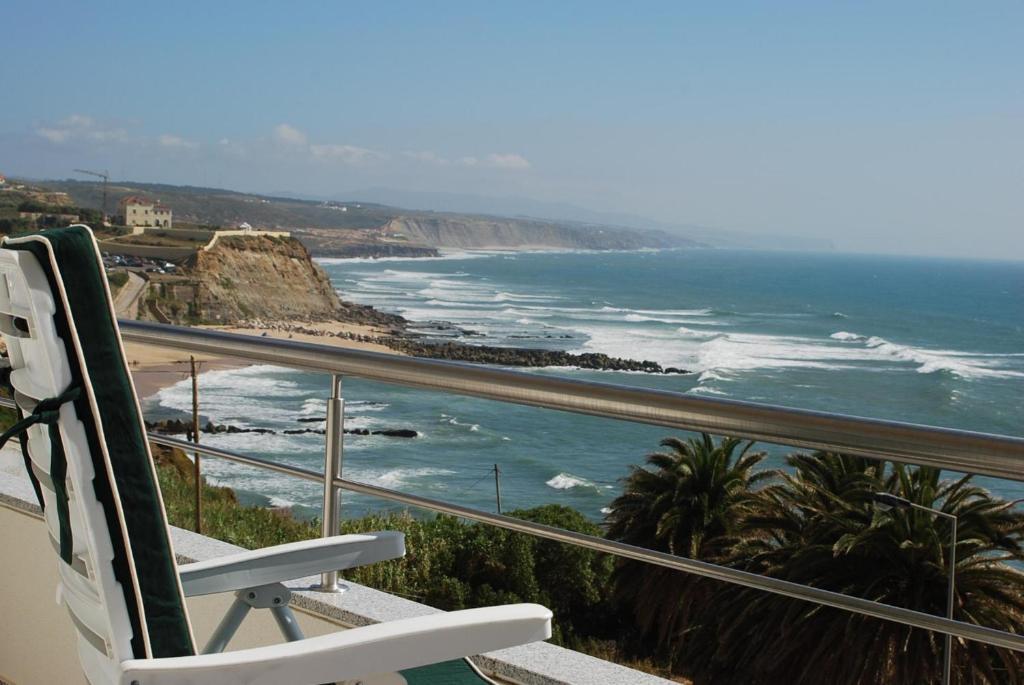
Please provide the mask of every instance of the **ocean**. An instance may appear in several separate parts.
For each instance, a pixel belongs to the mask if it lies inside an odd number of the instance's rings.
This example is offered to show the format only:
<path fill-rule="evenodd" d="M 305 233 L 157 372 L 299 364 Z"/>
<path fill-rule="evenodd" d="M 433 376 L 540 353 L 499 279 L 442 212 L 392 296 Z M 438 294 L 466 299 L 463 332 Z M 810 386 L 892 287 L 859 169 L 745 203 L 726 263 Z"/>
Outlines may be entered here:
<path fill-rule="evenodd" d="M 632 252 L 463 252 L 432 259 L 319 259 L 343 298 L 403 315 L 427 338 L 605 354 L 653 361 L 693 372 L 681 376 L 549 368 L 530 372 L 1010 435 L 1024 435 L 1024 263 L 809 253 L 688 249 Z M 346 428 L 412 428 L 421 434 L 416 439 L 346 435 L 344 471 L 349 478 L 491 510 L 496 507 L 494 465 L 498 466 L 503 511 L 555 502 L 572 506 L 597 521 L 620 489 L 619 480 L 672 430 L 429 392 L 345 378 Z M 312 468 L 322 467 L 323 436 L 280 434 L 282 430 L 318 426 L 297 419 L 325 416 L 326 376 L 266 366 L 203 373 L 199 381 L 203 421 L 275 429 L 279 434 L 203 435 L 205 443 Z M 318 515 L 321 492 L 312 484 L 209 458 L 202 465 L 209 478 L 235 488 L 249 501 L 292 506 L 299 514 Z M 184 380 L 143 402 L 150 419 L 184 415 L 191 407 L 190 385 Z M 344 492 L 344 513 L 354 516 L 388 505 Z M 1024 497 L 1024 483 L 979 478 L 985 486 L 1007 497 Z M 763 444 L 770 456 L 765 465 L 779 466 L 790 447 Z"/>

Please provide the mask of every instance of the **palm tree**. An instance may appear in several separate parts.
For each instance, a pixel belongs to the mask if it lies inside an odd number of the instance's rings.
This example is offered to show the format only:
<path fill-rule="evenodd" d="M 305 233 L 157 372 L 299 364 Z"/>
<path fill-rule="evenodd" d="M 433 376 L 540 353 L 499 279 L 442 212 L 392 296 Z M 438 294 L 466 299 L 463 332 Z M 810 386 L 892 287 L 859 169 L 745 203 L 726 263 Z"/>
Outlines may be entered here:
<path fill-rule="evenodd" d="M 730 566 L 932 614 L 945 615 L 949 556 L 949 522 L 917 509 L 882 511 L 873 505 L 873 493 L 881 490 L 958 517 L 954 618 L 1017 633 L 1024 631 L 1024 575 L 1005 562 L 1024 560 L 1024 515 L 971 482 L 971 476 L 941 482 L 938 469 L 907 467 L 864 458 L 825 453 L 788 457 L 793 472 L 759 493 L 757 505 L 749 507 L 741 527 L 742 539 L 736 543 L 726 561 Z M 822 683 L 856 685 L 864 683 L 939 683 L 944 645 L 942 634 L 751 590 L 732 588 L 713 597 L 713 610 L 687 643 L 687 666 L 697 683 Z M 953 640 L 953 683 L 1017 683 L 1024 679 L 1024 658 L 1015 652 L 961 640 Z"/>
<path fill-rule="evenodd" d="M 752 473 L 752 469 L 766 456 L 762 453 L 751 453 L 752 442 L 743 445 L 739 439 L 726 438 L 717 443 L 706 433 L 686 441 L 673 437 L 666 438 L 659 443 L 670 450 L 647 455 L 647 468 L 634 465 L 624 481 L 624 492 L 612 504 L 607 519 L 609 537 L 629 544 L 690 558 L 713 561 L 730 549 L 732 533 L 755 483 L 770 476 L 771 472 Z M 627 609 L 639 631 L 640 639 L 649 644 L 652 640 L 671 662 L 679 650 L 679 640 L 713 590 L 713 582 L 661 567 L 629 560 L 620 560 L 613 575 L 614 593 L 619 605 Z"/>

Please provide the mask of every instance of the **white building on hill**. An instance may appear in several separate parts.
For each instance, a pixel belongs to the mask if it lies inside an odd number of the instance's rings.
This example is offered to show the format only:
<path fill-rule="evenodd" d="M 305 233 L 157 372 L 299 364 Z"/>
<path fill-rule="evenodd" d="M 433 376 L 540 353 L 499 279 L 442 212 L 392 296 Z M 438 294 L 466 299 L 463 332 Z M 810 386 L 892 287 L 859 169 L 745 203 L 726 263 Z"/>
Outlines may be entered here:
<path fill-rule="evenodd" d="M 130 196 L 122 199 L 119 204 L 121 214 L 124 218 L 125 225 L 132 227 L 153 227 L 172 228 L 172 210 L 168 207 L 147 199 L 135 196 Z"/>

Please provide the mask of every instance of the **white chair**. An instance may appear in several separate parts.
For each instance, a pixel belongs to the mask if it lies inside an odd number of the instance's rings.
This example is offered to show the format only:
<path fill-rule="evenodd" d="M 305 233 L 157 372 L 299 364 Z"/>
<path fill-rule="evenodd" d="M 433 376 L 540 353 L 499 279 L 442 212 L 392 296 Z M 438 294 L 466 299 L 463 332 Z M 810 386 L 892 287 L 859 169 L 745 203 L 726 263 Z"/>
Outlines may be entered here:
<path fill-rule="evenodd" d="M 526 604 L 451 612 L 346 630 L 303 640 L 288 605 L 288 591 L 281 581 L 403 556 L 404 540 L 400 533 L 380 532 L 293 543 L 177 568 L 137 398 L 126 363 L 103 266 L 91 231 L 83 225 L 4 240 L 0 252 L 0 331 L 8 347 L 10 383 L 24 419 L 3 437 L 24 433 L 26 464 L 40 500 L 59 569 L 58 599 L 67 607 L 78 636 L 78 653 L 85 676 L 92 685 L 234 684 L 299 685 L 340 681 L 430 664 L 549 638 L 551 613 L 544 607 Z M 184 597 L 234 591 L 237 598 L 202 654 L 197 653 Z M 244 616 L 252 608 L 270 608 L 289 642 L 267 647 L 221 652 Z"/>

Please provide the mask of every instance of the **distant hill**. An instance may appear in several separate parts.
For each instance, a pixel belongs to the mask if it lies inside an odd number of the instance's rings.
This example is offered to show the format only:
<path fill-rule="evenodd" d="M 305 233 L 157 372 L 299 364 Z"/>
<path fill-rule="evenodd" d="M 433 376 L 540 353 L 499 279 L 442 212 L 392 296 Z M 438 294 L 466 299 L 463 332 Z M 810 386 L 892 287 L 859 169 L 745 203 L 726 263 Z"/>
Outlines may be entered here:
<path fill-rule="evenodd" d="M 120 199 L 129 195 L 144 195 L 156 198 L 173 209 L 175 221 L 206 225 L 231 226 L 246 222 L 258 228 L 293 230 L 317 254 L 385 256 L 405 251 L 447 247 L 488 248 L 630 249 L 705 246 L 699 242 L 658 230 L 642 229 L 577 222 L 403 209 L 386 205 L 359 201 L 322 201 L 243 193 L 222 189 L 129 182 L 111 183 L 108 189 L 108 212 L 114 213 Z M 99 208 L 102 202 L 102 184 L 88 181 L 65 180 L 40 182 L 44 186 L 67 193 L 77 205 Z M 351 232 L 334 240 L 325 235 L 328 230 Z"/>
<path fill-rule="evenodd" d="M 108 213 L 115 213 L 119 200 L 130 195 L 151 196 L 172 207 L 175 220 L 199 224 L 229 226 L 245 222 L 261 228 L 336 228 L 355 229 L 378 228 L 400 214 L 402 210 L 375 204 L 353 203 L 349 205 L 243 193 L 224 189 L 131 182 L 110 183 L 108 190 Z M 100 208 L 102 201 L 102 183 L 86 181 L 63 180 L 38 182 L 43 186 L 69 193 L 74 203 L 82 206 Z"/>
<path fill-rule="evenodd" d="M 515 218 L 621 228 L 655 230 L 714 247 L 756 249 L 805 250 L 830 250 L 835 248 L 831 240 L 809 236 L 790 235 L 783 232 L 750 232 L 739 229 L 726 229 L 690 224 L 666 222 L 632 213 L 597 211 L 562 202 L 551 202 L 516 196 L 494 197 L 461 193 L 421 192 L 375 187 L 349 192 L 349 196 L 381 204 L 405 207 L 411 210 L 425 210 L 461 214 L 484 214 Z"/>

